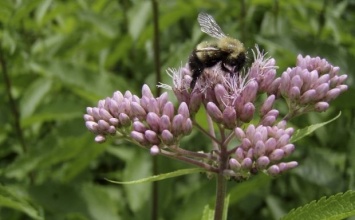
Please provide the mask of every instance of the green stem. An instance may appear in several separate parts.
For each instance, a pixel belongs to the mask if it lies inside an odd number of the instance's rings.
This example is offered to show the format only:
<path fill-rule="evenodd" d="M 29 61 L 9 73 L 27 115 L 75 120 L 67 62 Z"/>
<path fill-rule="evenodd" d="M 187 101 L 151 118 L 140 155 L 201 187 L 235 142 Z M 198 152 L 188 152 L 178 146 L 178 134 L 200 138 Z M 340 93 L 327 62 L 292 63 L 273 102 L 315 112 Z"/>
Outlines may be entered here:
<path fill-rule="evenodd" d="M 225 197 L 226 197 L 227 181 L 224 175 L 224 171 L 227 169 L 228 165 L 228 159 L 229 159 L 227 146 L 226 144 L 222 144 L 220 147 L 219 169 L 219 171 L 217 175 L 216 186 L 216 196 L 215 209 L 214 220 L 222 220 L 223 216 Z M 225 134 L 225 130 L 221 127 L 220 128 L 222 140 L 222 143 L 226 142 Z"/>
<path fill-rule="evenodd" d="M 217 182 L 216 191 L 216 196 L 215 211 L 214 220 L 222 220 L 223 216 L 224 206 L 225 197 L 226 195 L 227 181 L 222 172 L 217 175 L 217 179 L 216 184 Z"/>

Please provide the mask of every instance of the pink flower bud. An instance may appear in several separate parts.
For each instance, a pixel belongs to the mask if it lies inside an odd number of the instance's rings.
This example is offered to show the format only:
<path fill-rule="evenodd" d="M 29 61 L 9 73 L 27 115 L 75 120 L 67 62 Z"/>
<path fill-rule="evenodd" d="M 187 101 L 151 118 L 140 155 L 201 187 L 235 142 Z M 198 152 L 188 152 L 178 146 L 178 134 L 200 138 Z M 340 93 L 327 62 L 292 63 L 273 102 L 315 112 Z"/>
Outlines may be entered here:
<path fill-rule="evenodd" d="M 121 124 L 120 123 L 119 119 L 115 118 L 110 118 L 109 121 L 110 124 L 117 127 Z"/>
<path fill-rule="evenodd" d="M 284 146 L 289 143 L 290 137 L 288 134 L 283 134 L 279 139 L 277 144 L 277 148 L 279 148 L 283 146 Z"/>
<path fill-rule="evenodd" d="M 275 149 L 269 156 L 270 160 L 272 161 L 276 161 L 281 160 L 284 156 L 285 153 L 284 152 L 282 149 Z"/>
<path fill-rule="evenodd" d="M 222 123 L 223 119 L 223 115 L 222 113 L 216 105 L 212 102 L 208 102 L 207 105 L 207 111 L 208 113 L 214 121 L 218 123 Z"/>
<path fill-rule="evenodd" d="M 194 113 L 197 112 L 202 102 L 203 93 L 192 92 L 191 97 L 189 103 L 189 108 L 190 112 Z"/>
<path fill-rule="evenodd" d="M 246 136 L 249 137 L 253 137 L 255 132 L 255 126 L 252 124 L 251 124 L 247 127 L 246 132 Z"/>
<path fill-rule="evenodd" d="M 102 108 L 99 109 L 99 113 L 101 117 L 101 118 L 107 121 L 111 118 L 113 117 L 106 109 Z"/>
<path fill-rule="evenodd" d="M 300 89 L 299 87 L 292 87 L 289 92 L 287 96 L 291 99 L 294 100 L 298 100 L 300 97 L 300 92 L 301 94 Z"/>
<path fill-rule="evenodd" d="M 107 130 L 109 134 L 113 135 L 116 134 L 116 128 L 115 127 L 111 125 L 108 129 L 109 130 Z"/>
<path fill-rule="evenodd" d="M 286 95 L 287 97 L 288 90 L 289 92 L 291 82 L 289 72 L 293 71 L 294 70 L 289 68 L 284 72 L 283 72 L 281 76 L 280 87 L 281 94 Z"/>
<path fill-rule="evenodd" d="M 340 89 L 336 88 L 329 90 L 326 95 L 325 100 L 328 102 L 335 99 L 337 97 L 338 97 L 341 91 Z"/>
<path fill-rule="evenodd" d="M 165 144 L 169 146 L 170 145 L 174 143 L 174 137 L 172 133 L 168 130 L 163 130 L 161 136 L 162 140 Z"/>
<path fill-rule="evenodd" d="M 258 84 L 255 80 L 251 80 L 245 87 L 243 91 L 242 92 L 242 98 L 244 102 L 244 103 L 249 102 L 251 102 L 250 103 L 255 101 L 257 92 L 258 92 Z"/>
<path fill-rule="evenodd" d="M 146 144 L 147 142 L 147 141 L 144 136 L 144 134 L 136 131 L 131 131 L 130 135 L 131 137 L 132 138 L 136 141 L 142 144 Z"/>
<path fill-rule="evenodd" d="M 265 143 L 265 147 L 266 153 L 270 153 L 276 149 L 277 141 L 276 142 L 275 138 L 269 138 Z"/>
<path fill-rule="evenodd" d="M 245 137 L 245 133 L 244 132 L 240 127 L 236 127 L 235 130 L 236 137 L 240 140 Z"/>
<path fill-rule="evenodd" d="M 144 134 L 144 137 L 152 144 L 159 144 L 160 142 L 160 141 L 157 134 L 155 134 L 157 133 L 151 130 L 146 130 Z"/>
<path fill-rule="evenodd" d="M 171 120 L 174 116 L 174 107 L 172 103 L 173 102 L 168 101 L 170 102 L 167 102 L 164 106 L 162 114 L 165 115 L 167 115 Z"/>
<path fill-rule="evenodd" d="M 153 98 L 152 97 L 149 101 L 149 103 L 147 107 L 148 112 L 153 112 L 157 114 L 160 114 L 160 111 L 157 100 Z"/>
<path fill-rule="evenodd" d="M 315 90 L 316 90 L 316 95 L 318 100 L 322 99 L 326 94 L 329 90 L 329 84 L 327 83 L 323 83 L 321 84 L 318 86 L 317 86 Z"/>
<path fill-rule="evenodd" d="M 285 153 L 285 156 L 289 156 L 294 150 L 295 148 L 293 144 L 288 144 L 284 146 L 281 148 Z"/>
<path fill-rule="evenodd" d="M 339 85 L 344 83 L 348 77 L 345 73 L 344 75 L 340 75 L 339 77 L 338 84 Z"/>
<path fill-rule="evenodd" d="M 94 117 L 95 121 L 97 121 L 101 119 L 101 117 L 99 113 L 99 108 L 95 107 L 90 110 L 92 110 L 92 114 L 90 114 Z"/>
<path fill-rule="evenodd" d="M 136 102 L 132 102 L 131 105 L 132 112 L 134 116 L 139 117 L 137 118 L 142 119 L 146 116 L 146 112 L 140 104 Z"/>
<path fill-rule="evenodd" d="M 87 114 L 84 114 L 84 117 L 83 117 L 85 121 L 94 121 L 94 119 L 91 115 Z"/>
<path fill-rule="evenodd" d="M 265 126 L 271 126 L 275 123 L 276 119 L 276 117 L 274 116 L 265 116 L 267 117 L 263 117 L 260 123 L 261 124 Z"/>
<path fill-rule="evenodd" d="M 157 145 L 153 145 L 150 149 L 150 154 L 154 156 L 154 155 L 158 155 L 160 152 L 160 150 L 158 146 Z"/>
<path fill-rule="evenodd" d="M 341 91 L 342 92 L 346 91 L 348 88 L 348 86 L 346 85 L 340 85 L 336 87 L 339 88 Z"/>
<path fill-rule="evenodd" d="M 127 90 L 124 95 L 124 98 L 131 100 L 132 96 L 132 93 L 131 92 Z"/>
<path fill-rule="evenodd" d="M 260 111 L 262 116 L 264 115 L 271 110 L 275 100 L 275 95 L 270 95 L 264 102 L 262 106 Z"/>
<path fill-rule="evenodd" d="M 119 91 L 117 91 L 113 93 L 113 95 L 112 99 L 117 103 L 118 103 L 122 102 L 124 98 L 121 92 Z"/>
<path fill-rule="evenodd" d="M 262 156 L 258 158 L 256 162 L 257 167 L 260 169 L 264 169 L 269 165 L 270 161 L 268 157 L 266 156 Z"/>
<path fill-rule="evenodd" d="M 108 124 L 107 122 L 103 120 L 99 120 L 98 123 L 98 127 L 100 131 L 104 131 L 108 130 L 110 125 L 109 126 L 109 122 Z"/>
<path fill-rule="evenodd" d="M 329 85 L 329 82 L 330 78 L 329 74 L 325 74 L 321 76 L 320 76 L 317 81 L 317 85 L 321 85 L 321 84 L 325 83 Z"/>
<path fill-rule="evenodd" d="M 250 102 L 249 102 L 244 105 L 243 110 L 240 114 L 239 116 L 241 121 L 242 120 L 244 122 L 250 122 L 253 117 L 255 110 L 255 109 L 254 105 Z"/>
<path fill-rule="evenodd" d="M 313 102 L 316 98 L 316 91 L 313 89 L 307 91 L 301 96 L 300 101 L 300 103 L 303 104 L 308 104 Z"/>
<path fill-rule="evenodd" d="M 270 94 L 275 94 L 275 96 L 278 92 L 278 90 L 280 86 L 281 82 L 281 78 L 279 77 L 275 79 L 267 88 L 267 93 Z"/>
<path fill-rule="evenodd" d="M 158 107 L 159 109 L 163 109 L 168 100 L 168 93 L 166 92 L 162 93 L 157 99 Z"/>
<path fill-rule="evenodd" d="M 125 127 L 130 125 L 131 123 L 131 121 L 128 115 L 124 113 L 120 113 L 119 116 L 119 120 L 122 125 L 125 126 Z"/>
<path fill-rule="evenodd" d="M 178 110 L 178 114 L 180 114 L 184 116 L 184 118 L 189 118 L 190 116 L 188 107 L 185 102 L 182 102 L 179 107 Z"/>
<path fill-rule="evenodd" d="M 236 113 L 235 109 L 230 106 L 227 106 L 223 112 L 223 118 L 224 124 L 225 124 L 227 128 L 233 129 L 235 127 L 236 123 Z"/>
<path fill-rule="evenodd" d="M 310 72 L 310 74 L 311 80 L 310 78 L 311 85 L 315 85 L 319 77 L 318 71 L 316 70 L 314 70 Z"/>
<path fill-rule="evenodd" d="M 229 162 L 230 168 L 234 170 L 235 171 L 239 171 L 241 169 L 241 165 L 236 159 L 232 158 L 229 160 Z"/>
<path fill-rule="evenodd" d="M 292 77 L 290 87 L 296 87 L 300 89 L 302 87 L 303 83 L 302 79 L 301 79 L 300 75 L 296 75 Z"/>
<path fill-rule="evenodd" d="M 160 125 L 160 131 L 167 130 L 169 130 L 171 126 L 170 118 L 166 115 L 164 115 L 160 118 L 160 122 L 159 127 Z"/>
<path fill-rule="evenodd" d="M 257 141 L 255 145 L 254 152 L 256 157 L 260 157 L 264 155 L 265 153 L 265 146 L 263 141 L 259 140 L 260 141 Z"/>
<path fill-rule="evenodd" d="M 151 91 L 148 85 L 144 84 L 142 88 L 142 96 L 149 98 L 149 99 L 154 98 L 154 96 Z"/>
<path fill-rule="evenodd" d="M 102 143 L 106 141 L 106 137 L 103 135 L 97 135 L 95 138 L 95 142 L 100 143 Z"/>
<path fill-rule="evenodd" d="M 327 110 L 329 108 L 329 104 L 326 102 L 319 102 L 315 104 L 315 111 L 319 112 L 323 112 Z"/>
<path fill-rule="evenodd" d="M 160 118 L 157 114 L 153 112 L 149 112 L 146 118 L 146 120 L 150 128 L 154 131 L 159 131 L 160 123 Z"/>
<path fill-rule="evenodd" d="M 247 153 L 246 157 L 252 159 L 254 155 L 254 149 L 252 148 L 250 148 Z"/>
<path fill-rule="evenodd" d="M 177 136 L 181 134 L 182 132 L 183 127 L 184 119 L 183 115 L 179 114 L 177 115 L 175 115 L 172 122 L 172 131 L 175 136 Z"/>
<path fill-rule="evenodd" d="M 252 144 L 250 140 L 247 138 L 243 138 L 242 141 L 241 148 L 247 151 L 248 150 L 249 150 Z"/>
<path fill-rule="evenodd" d="M 184 135 L 187 135 L 191 133 L 193 127 L 192 122 L 190 118 L 187 118 L 185 122 L 184 124 L 183 122 L 183 129 L 182 131 Z"/>
<path fill-rule="evenodd" d="M 228 93 L 223 85 L 219 84 L 217 84 L 214 88 L 215 96 L 217 100 L 219 106 L 224 106 L 227 102 L 228 104 L 228 99 L 227 97 Z"/>
<path fill-rule="evenodd" d="M 270 166 L 267 170 L 267 171 L 269 175 L 274 176 L 278 175 L 280 172 L 280 170 L 278 166 L 277 165 L 274 165 Z"/>
<path fill-rule="evenodd" d="M 147 130 L 146 126 L 141 122 L 140 121 L 136 121 L 134 122 L 133 123 L 133 130 L 138 132 L 143 133 Z"/>
<path fill-rule="evenodd" d="M 250 169 L 252 167 L 252 163 L 253 163 L 251 159 L 250 158 L 247 158 L 243 159 L 243 160 L 241 164 L 241 167 L 246 170 Z"/>
<path fill-rule="evenodd" d="M 90 121 L 86 121 L 85 124 L 88 130 L 94 133 L 98 133 L 98 124 L 96 122 Z"/>
<path fill-rule="evenodd" d="M 244 157 L 245 159 L 245 154 L 243 149 L 240 147 L 238 149 L 237 147 L 235 154 L 236 158 L 239 162 L 243 161 Z"/>

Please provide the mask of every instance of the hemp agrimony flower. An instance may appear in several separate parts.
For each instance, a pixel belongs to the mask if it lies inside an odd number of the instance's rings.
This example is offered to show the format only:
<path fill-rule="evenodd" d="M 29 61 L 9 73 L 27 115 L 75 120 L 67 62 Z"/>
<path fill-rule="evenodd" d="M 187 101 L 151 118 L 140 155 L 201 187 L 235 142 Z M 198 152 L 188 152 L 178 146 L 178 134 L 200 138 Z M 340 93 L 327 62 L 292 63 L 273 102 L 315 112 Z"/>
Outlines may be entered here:
<path fill-rule="evenodd" d="M 205 69 L 203 74 L 199 77 L 193 89 L 189 88 L 193 77 L 188 65 L 177 69 L 169 69 L 168 73 L 172 80 L 172 85 L 161 84 L 160 86 L 173 91 L 178 101 L 176 107 L 168 98 L 167 92 L 155 98 L 147 84 L 143 86 L 141 98 L 127 91 L 123 94 L 117 90 L 112 97 L 99 101 L 97 107 L 88 107 L 84 118 L 88 129 L 96 135 L 95 142 L 104 142 L 109 135 L 128 139 L 149 150 L 152 155 L 162 155 L 177 159 L 204 168 L 209 172 L 223 175 L 227 178 L 242 180 L 248 179 L 251 175 L 262 172 L 275 176 L 297 166 L 296 160 L 288 162 L 284 159 L 295 151 L 295 147 L 290 141 L 295 129 L 287 126 L 290 119 L 298 115 L 313 111 L 325 111 L 329 106 L 329 102 L 348 89 L 344 82 L 348 75 L 339 75 L 339 67 L 334 67 L 324 59 L 298 56 L 296 66 L 288 68 L 280 77 L 276 77 L 277 68 L 275 59 L 267 57 L 257 48 L 253 51 L 254 61 L 249 68 L 242 71 L 237 75 L 231 75 L 222 68 L 220 63 Z M 184 136 L 189 135 L 194 128 L 198 129 L 211 139 L 213 147 L 209 152 L 197 151 L 191 151 L 186 147 L 180 145 L 180 141 Z M 202 106 L 206 109 L 207 116 L 210 120 L 210 128 L 206 129 L 200 126 L 194 117 Z M 288 114 L 280 119 L 279 110 L 274 108 L 274 102 L 285 100 L 288 105 Z M 213 122 L 220 131 L 215 134 Z"/>

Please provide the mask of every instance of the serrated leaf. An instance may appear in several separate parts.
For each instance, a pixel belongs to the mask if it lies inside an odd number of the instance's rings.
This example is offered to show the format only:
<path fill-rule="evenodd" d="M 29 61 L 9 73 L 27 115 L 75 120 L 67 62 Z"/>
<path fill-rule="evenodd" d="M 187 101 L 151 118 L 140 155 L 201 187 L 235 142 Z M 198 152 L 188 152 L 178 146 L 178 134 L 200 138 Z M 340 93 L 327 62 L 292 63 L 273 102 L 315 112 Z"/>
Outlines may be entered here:
<path fill-rule="evenodd" d="M 29 216 L 35 219 L 41 220 L 44 219 L 42 211 L 37 207 L 34 206 L 24 199 L 17 196 L 9 189 L 0 185 L 0 206 L 4 206 L 10 208 L 12 208 L 25 213 Z"/>
<path fill-rule="evenodd" d="M 137 180 L 132 181 L 122 182 L 106 179 L 108 181 L 112 183 L 126 185 L 133 184 L 146 183 L 163 180 L 166 179 L 184 175 L 195 173 L 202 172 L 205 170 L 201 168 L 193 168 L 191 169 L 183 169 L 176 171 L 168 173 L 156 175 L 149 177 Z"/>
<path fill-rule="evenodd" d="M 293 143 L 312 133 L 316 130 L 335 120 L 340 117 L 341 113 L 340 111 L 339 114 L 332 119 L 328 121 L 325 122 L 312 125 L 309 126 L 298 130 L 295 132 L 290 141 L 292 143 Z"/>
<path fill-rule="evenodd" d="M 287 215 L 282 218 L 282 220 L 300 220 L 298 219 L 307 220 L 334 220 L 343 219 L 355 215 L 355 191 L 347 191 L 347 192 L 334 195 L 327 198 L 323 197 L 317 201 L 313 201 L 306 205 L 290 211 Z"/>

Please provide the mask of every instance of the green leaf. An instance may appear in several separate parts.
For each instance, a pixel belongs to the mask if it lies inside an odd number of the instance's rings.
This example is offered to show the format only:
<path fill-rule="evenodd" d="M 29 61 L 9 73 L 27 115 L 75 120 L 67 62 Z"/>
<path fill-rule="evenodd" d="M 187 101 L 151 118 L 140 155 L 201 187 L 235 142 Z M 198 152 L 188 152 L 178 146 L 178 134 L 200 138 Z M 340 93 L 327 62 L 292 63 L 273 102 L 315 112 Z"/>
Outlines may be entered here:
<path fill-rule="evenodd" d="M 33 114 L 33 113 L 41 102 L 42 102 L 50 90 L 52 86 L 52 80 L 47 78 L 40 78 L 32 82 L 26 89 L 24 93 L 24 97 L 21 100 L 21 106 L 20 104 L 21 111 L 21 115 L 24 119 L 25 118 Z"/>
<path fill-rule="evenodd" d="M 166 179 L 184 175 L 201 172 L 205 171 L 204 169 L 200 168 L 194 168 L 190 169 L 183 169 L 176 171 L 168 173 L 156 175 L 149 177 L 137 180 L 132 181 L 122 182 L 106 179 L 108 181 L 112 183 L 119 184 L 127 185 L 130 184 L 147 183 L 151 182 L 158 181 Z"/>
<path fill-rule="evenodd" d="M 327 198 L 323 197 L 317 201 L 313 201 L 306 205 L 290 211 L 287 215 L 282 218 L 282 220 L 296 220 L 300 219 L 305 220 L 334 220 L 343 219 L 355 215 L 355 191 L 348 191 L 345 193 L 340 193 Z"/>
<path fill-rule="evenodd" d="M 204 208 L 201 220 L 212 220 L 214 219 L 214 215 L 215 211 L 208 206 L 210 205 L 206 205 Z M 223 215 L 222 219 L 225 220 L 227 220 L 228 214 L 228 210 L 229 204 L 230 194 L 227 196 L 226 197 L 224 203 Z"/>
<path fill-rule="evenodd" d="M 222 219 L 225 220 L 227 220 L 228 214 L 228 210 L 230 198 L 230 194 L 228 194 L 225 199 L 224 204 L 223 215 Z"/>
<path fill-rule="evenodd" d="M 4 206 L 6 207 L 15 209 L 25 213 L 29 216 L 35 219 L 41 220 L 44 219 L 42 211 L 40 208 L 34 206 L 24 199 L 17 196 L 12 192 L 12 190 L 0 185 L 0 206 Z"/>
<path fill-rule="evenodd" d="M 319 128 L 324 126 L 329 123 L 335 120 L 340 117 L 341 113 L 340 111 L 339 114 L 332 119 L 328 121 L 321 123 L 316 124 L 297 130 L 292 137 L 290 142 L 293 143 L 297 141 L 310 134 Z"/>
<path fill-rule="evenodd" d="M 214 216 L 214 210 L 209 207 L 209 205 L 206 205 L 203 211 L 203 214 L 201 220 L 213 220 Z"/>

